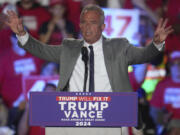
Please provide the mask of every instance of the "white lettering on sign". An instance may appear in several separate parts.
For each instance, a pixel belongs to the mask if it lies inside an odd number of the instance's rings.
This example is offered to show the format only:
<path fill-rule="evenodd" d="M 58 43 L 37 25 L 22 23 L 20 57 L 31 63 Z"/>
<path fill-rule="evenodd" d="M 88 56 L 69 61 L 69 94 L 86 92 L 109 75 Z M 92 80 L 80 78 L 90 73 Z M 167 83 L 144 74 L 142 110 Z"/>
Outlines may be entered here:
<path fill-rule="evenodd" d="M 91 102 L 58 102 L 59 105 L 60 103 L 60 108 L 62 111 L 65 110 L 65 106 L 66 108 L 66 109 L 70 110 L 74 110 L 78 109 L 79 111 L 79 108 L 84 108 L 82 107 L 83 105 L 85 109 L 92 110 L 103 110 L 107 108 L 109 107 L 107 106 L 109 106 L 107 102 L 93 102 L 95 103 Z"/>
<path fill-rule="evenodd" d="M 109 106 L 108 102 L 93 102 L 95 103 L 91 102 L 58 102 L 58 103 L 60 106 L 60 110 L 65 112 L 64 113 L 66 118 L 103 118 L 102 114 L 104 109 L 108 108 Z"/>
<path fill-rule="evenodd" d="M 22 17 L 24 25 L 30 30 L 37 30 L 38 26 L 37 28 L 37 20 L 35 16 L 24 16 Z"/>
<path fill-rule="evenodd" d="M 176 108 L 180 108 L 180 88 L 166 88 L 164 96 L 164 103 L 167 104 L 172 104 L 172 107 Z"/>
<path fill-rule="evenodd" d="M 35 72 L 36 70 L 36 68 L 34 60 L 31 58 L 24 58 L 26 59 L 22 59 L 14 61 L 14 70 L 16 74 L 29 75 L 30 75 L 31 72 Z"/>

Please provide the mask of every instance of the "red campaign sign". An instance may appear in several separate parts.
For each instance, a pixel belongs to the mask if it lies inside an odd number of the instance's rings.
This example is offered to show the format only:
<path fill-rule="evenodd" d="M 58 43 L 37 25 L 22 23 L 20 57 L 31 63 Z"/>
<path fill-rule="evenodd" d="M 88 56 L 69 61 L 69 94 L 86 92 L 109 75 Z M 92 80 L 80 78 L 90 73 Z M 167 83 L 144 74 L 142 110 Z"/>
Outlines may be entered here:
<path fill-rule="evenodd" d="M 51 83 L 56 85 L 57 86 L 59 78 L 59 76 L 38 76 L 32 75 L 34 76 L 29 76 L 23 77 L 22 81 L 23 85 L 23 93 L 26 99 L 28 99 L 28 96 L 30 91 L 33 92 L 39 92 L 43 91 L 44 87 L 45 87 L 46 83 Z"/>

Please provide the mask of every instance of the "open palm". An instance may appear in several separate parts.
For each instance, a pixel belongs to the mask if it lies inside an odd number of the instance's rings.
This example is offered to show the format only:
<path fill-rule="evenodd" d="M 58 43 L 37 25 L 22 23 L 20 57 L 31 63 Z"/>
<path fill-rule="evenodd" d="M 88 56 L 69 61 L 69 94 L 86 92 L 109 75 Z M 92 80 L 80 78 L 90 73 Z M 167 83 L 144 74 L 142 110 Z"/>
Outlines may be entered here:
<path fill-rule="evenodd" d="M 25 31 L 23 26 L 22 21 L 17 15 L 14 11 L 7 11 L 7 18 L 8 18 L 6 22 L 4 23 L 7 25 L 11 28 L 12 31 L 18 35 L 20 35 L 20 36 L 25 34 Z"/>
<path fill-rule="evenodd" d="M 162 18 L 161 18 L 158 23 L 158 25 L 155 31 L 153 41 L 155 42 L 153 43 L 159 44 L 166 40 L 167 36 L 171 33 L 173 32 L 173 30 L 171 26 L 166 27 L 166 25 L 168 21 L 166 18 L 164 22 Z"/>

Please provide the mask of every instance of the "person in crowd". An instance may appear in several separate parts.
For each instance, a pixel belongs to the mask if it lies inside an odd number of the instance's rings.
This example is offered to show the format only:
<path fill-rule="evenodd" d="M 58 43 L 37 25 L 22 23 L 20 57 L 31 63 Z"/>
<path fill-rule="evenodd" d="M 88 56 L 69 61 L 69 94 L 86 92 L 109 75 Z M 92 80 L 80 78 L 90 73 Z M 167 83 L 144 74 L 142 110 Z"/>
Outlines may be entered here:
<path fill-rule="evenodd" d="M 158 129 L 158 134 L 160 134 L 163 125 L 164 130 L 167 129 L 171 132 L 168 133 L 168 135 L 178 135 L 180 132 L 180 51 L 174 51 L 170 54 L 169 58 L 170 74 L 170 75 L 160 82 L 158 84 L 152 97 L 151 104 L 151 114 L 154 120 L 157 125 Z M 174 134 L 175 130 L 178 133 Z"/>
<path fill-rule="evenodd" d="M 45 92 L 55 92 L 57 87 L 56 86 L 55 84 L 51 83 L 46 83 L 46 84 L 43 90 Z"/>
<path fill-rule="evenodd" d="M 8 109 L 4 103 L 2 98 L 0 96 L 0 127 L 5 126 L 7 125 L 8 115 Z"/>
<path fill-rule="evenodd" d="M 65 0 L 66 2 L 67 19 L 71 22 L 72 22 L 75 27 L 76 32 L 79 33 L 80 30 L 79 25 L 80 20 L 79 19 L 82 8 L 82 4 L 81 0 Z"/>
<path fill-rule="evenodd" d="M 44 127 L 34 126 L 29 126 L 28 120 L 29 116 L 28 118 L 29 112 L 29 105 L 30 104 L 26 103 L 26 107 L 25 108 L 24 113 L 23 113 L 18 125 L 18 135 L 45 135 L 45 129 Z M 57 87 L 56 86 L 55 84 L 51 83 L 49 83 L 47 82 L 43 90 L 43 92 L 55 92 Z"/>
<path fill-rule="evenodd" d="M 28 29 L 32 36 L 36 38 L 37 39 L 39 39 L 39 35 L 38 33 L 41 26 L 41 25 L 49 20 L 50 20 L 51 16 L 47 9 L 43 7 L 38 3 L 34 0 L 20 0 L 20 1 L 16 3 L 17 8 L 19 15 L 23 21 L 23 23 L 27 29 Z"/>
<path fill-rule="evenodd" d="M 167 73 L 166 68 L 167 58 L 165 54 L 163 53 L 165 52 L 162 53 L 154 60 L 147 64 L 147 71 L 146 73 L 144 82 L 142 83 L 142 87 L 146 92 L 146 97 L 148 101 L 150 101 L 152 97 L 152 95 L 159 81 L 160 81 L 165 78 Z"/>
<path fill-rule="evenodd" d="M 165 49 L 167 54 L 169 54 L 174 51 L 176 50 L 180 50 L 180 39 L 179 41 L 180 37 L 180 24 L 179 26 L 180 22 L 180 1 L 178 0 L 165 0 L 165 3 L 163 7 L 164 11 L 164 15 L 169 21 L 169 25 L 173 25 L 172 26 L 174 30 L 174 33 L 170 35 L 167 39 L 166 44 L 167 44 Z"/>
<path fill-rule="evenodd" d="M 41 70 L 41 74 L 40 72 L 41 76 L 52 76 L 59 75 L 59 65 L 53 62 L 47 62 L 42 66 Z"/>
<path fill-rule="evenodd" d="M 34 75 L 39 74 L 40 72 L 40 68 L 42 64 L 42 60 L 39 59 L 33 56 L 21 48 L 18 47 L 17 43 L 17 39 L 15 35 L 12 32 L 10 37 L 11 48 L 7 49 L 3 53 L 0 58 L 0 69 L 1 67 L 0 74 L 0 95 L 1 95 L 5 105 L 7 106 L 9 110 L 8 115 L 8 120 L 7 125 L 14 130 L 16 130 L 15 124 L 16 126 L 18 122 L 18 121 L 21 116 L 21 114 L 23 111 L 25 105 L 24 102 L 19 102 L 19 98 L 20 98 L 23 91 L 22 90 L 22 80 L 23 76 Z M 8 41 L 8 37 L 6 37 L 7 39 Z M 7 63 L 7 59 L 8 57 L 8 61 Z"/>
<path fill-rule="evenodd" d="M 34 126 L 29 126 L 28 119 L 28 117 L 26 118 L 29 109 L 27 103 L 28 105 L 28 100 L 24 94 L 23 92 L 16 102 L 18 103 L 18 107 L 14 107 L 14 108 L 10 110 L 10 116 L 12 116 L 13 117 L 9 118 L 11 120 L 8 125 L 11 127 L 13 126 L 19 135 L 28 135 L 26 134 L 33 135 L 45 135 L 45 131 L 44 127 Z M 51 62 L 46 62 L 42 67 L 40 73 L 41 78 L 43 76 L 47 77 L 48 76 L 54 76 L 58 75 L 58 64 Z M 56 89 L 56 85 L 55 84 L 51 82 L 47 82 L 42 91 L 47 91 L 51 92 Z M 36 77 L 38 76 L 37 74 Z M 15 114 L 17 115 L 14 115 Z"/>
<path fill-rule="evenodd" d="M 23 99 L 21 99 L 21 104 L 24 104 L 25 105 L 23 109 L 23 113 L 21 115 L 18 120 L 18 124 L 16 124 L 17 128 L 17 131 L 18 135 L 45 135 L 45 131 L 44 127 L 36 126 L 29 126 L 28 119 L 28 114 L 29 108 L 27 100 L 23 97 Z M 41 77 L 43 76 L 47 77 L 45 76 L 55 76 L 59 74 L 58 71 L 58 66 L 59 68 L 58 64 L 51 62 L 47 62 L 44 64 L 43 65 L 41 69 L 40 75 Z M 42 91 L 45 92 L 52 92 L 56 90 L 56 86 L 55 84 L 51 82 L 47 82 Z"/>
<path fill-rule="evenodd" d="M 0 74 L 0 93 L 3 99 L 5 104 L 10 108 L 12 107 L 14 101 L 19 97 L 22 92 L 22 77 L 25 76 L 35 74 L 39 74 L 40 72 L 40 68 L 42 64 L 42 60 L 39 59 L 33 56 L 21 48 L 17 45 L 17 39 L 15 35 L 15 34 L 12 33 L 10 37 L 11 48 L 7 49 L 8 50 L 4 51 L 0 58 L 0 69 L 1 67 Z M 8 61 L 7 63 L 7 59 L 8 57 Z M 7 39 L 8 41 L 8 36 Z"/>
<path fill-rule="evenodd" d="M 66 8 L 65 1 L 63 0 L 51 0 L 49 4 L 50 7 L 49 10 L 52 16 L 51 20 L 48 20 L 50 21 L 44 23 L 40 28 L 39 33 L 40 41 L 44 42 L 42 43 L 47 43 L 53 45 L 60 45 L 62 41 L 62 39 L 67 38 L 77 38 L 78 36 L 79 35 L 75 32 L 75 28 L 72 22 L 68 21 L 66 17 L 65 18 Z"/>
<path fill-rule="evenodd" d="M 20 46 L 35 55 L 46 60 L 53 61 L 60 64 L 60 73 L 61 79 L 57 88 L 58 91 L 63 91 L 65 87 L 68 92 L 77 91 L 81 92 L 84 91 L 82 82 L 84 82 L 83 73 L 83 62 L 81 58 L 82 56 L 80 52 L 83 45 L 85 46 L 90 53 L 91 59 L 91 72 L 89 82 L 89 87 L 88 91 L 91 92 L 105 91 L 114 92 L 132 91 L 128 76 L 128 65 L 144 63 L 150 61 L 154 58 L 160 53 L 163 48 L 164 42 L 168 35 L 174 31 L 170 26 L 166 28 L 167 20 L 160 19 L 158 25 L 154 34 L 153 42 L 148 46 L 141 48 L 135 47 L 129 44 L 127 40 L 123 38 L 107 39 L 101 35 L 105 27 L 104 20 L 104 13 L 101 8 L 95 5 L 88 5 L 82 10 L 80 18 L 80 27 L 82 34 L 84 40 L 64 40 L 61 46 L 51 46 L 45 45 L 36 40 L 25 31 L 23 26 L 19 18 L 13 11 L 9 11 L 8 14 L 9 21 L 5 23 L 17 34 L 17 35 L 20 42 Z M 108 129 L 107 127 L 106 131 L 110 130 L 119 134 L 119 129 Z M 137 128 L 141 128 L 141 124 L 139 123 Z M 101 128 L 97 129 L 98 130 L 102 130 Z M 95 59 L 95 62 L 92 61 Z"/>
<path fill-rule="evenodd" d="M 150 107 L 149 100 L 148 102 L 146 95 L 147 97 L 145 90 L 143 88 L 139 88 L 137 91 L 138 95 L 138 99 L 139 107 L 138 105 L 140 112 L 141 110 L 142 120 L 144 124 L 143 133 L 143 135 L 156 135 L 156 126 L 150 114 Z"/>
<path fill-rule="evenodd" d="M 23 111 L 24 107 L 23 108 L 24 104 L 22 101 L 22 103 L 16 102 L 19 98 L 21 96 L 22 90 L 22 77 L 25 76 L 34 74 L 39 74 L 40 72 L 40 68 L 42 64 L 42 60 L 36 58 L 24 50 L 18 47 L 17 43 L 17 39 L 14 33 L 6 26 L 4 26 L 2 30 L 1 28 L 0 34 L 1 38 L 0 43 L 0 69 L 1 67 L 0 76 L 0 94 L 4 104 L 8 111 L 5 112 L 7 113 L 4 117 L 5 120 L 6 118 L 6 125 L 9 126 L 14 132 L 17 128 L 13 125 L 17 125 L 18 119 L 19 119 L 21 115 L 21 111 Z M 2 9 L 2 13 L 4 16 L 4 20 L 8 19 L 6 18 L 7 10 L 12 10 L 16 12 L 17 12 L 16 6 L 11 4 L 5 4 Z M 8 62 L 7 63 L 6 58 L 9 58 Z M 3 104 L 1 108 L 3 112 Z M 2 121 L 3 125 L 4 121 Z"/>
<path fill-rule="evenodd" d="M 134 66 L 135 67 L 131 66 L 129 68 L 128 74 L 129 76 L 130 82 L 134 91 L 137 91 L 141 86 L 144 81 L 146 75 L 147 69 L 147 62 L 146 64 L 142 64 Z"/>

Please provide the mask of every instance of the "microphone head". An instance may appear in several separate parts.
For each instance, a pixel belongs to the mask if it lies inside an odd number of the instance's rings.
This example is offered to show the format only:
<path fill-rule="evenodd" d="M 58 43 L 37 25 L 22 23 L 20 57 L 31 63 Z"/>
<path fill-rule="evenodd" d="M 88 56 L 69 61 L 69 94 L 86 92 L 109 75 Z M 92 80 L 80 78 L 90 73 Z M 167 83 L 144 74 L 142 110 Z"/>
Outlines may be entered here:
<path fill-rule="evenodd" d="M 88 61 L 88 51 L 86 47 L 82 47 L 81 49 L 82 59 L 85 63 L 86 62 Z"/>

